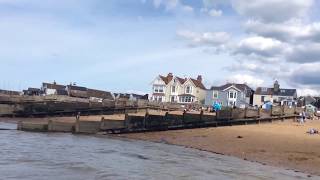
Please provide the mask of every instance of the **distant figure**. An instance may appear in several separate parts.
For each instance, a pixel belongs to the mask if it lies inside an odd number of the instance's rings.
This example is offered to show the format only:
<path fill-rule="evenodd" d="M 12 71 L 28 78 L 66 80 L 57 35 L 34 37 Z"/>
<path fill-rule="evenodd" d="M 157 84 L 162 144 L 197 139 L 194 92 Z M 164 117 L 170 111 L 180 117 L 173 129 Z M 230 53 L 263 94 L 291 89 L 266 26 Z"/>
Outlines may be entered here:
<path fill-rule="evenodd" d="M 76 120 L 79 120 L 80 118 L 80 112 L 78 112 L 76 116 Z"/>
<path fill-rule="evenodd" d="M 300 115 L 299 120 L 299 124 L 302 125 L 303 125 L 304 121 L 303 112 L 302 112 L 298 115 Z"/>
<path fill-rule="evenodd" d="M 302 116 L 303 122 L 306 122 L 306 113 L 304 109 L 302 112 Z"/>
<path fill-rule="evenodd" d="M 212 108 L 214 111 L 215 112 L 219 111 L 220 109 L 221 111 L 221 104 L 217 102 L 215 102 L 214 104 L 213 102 Z"/>

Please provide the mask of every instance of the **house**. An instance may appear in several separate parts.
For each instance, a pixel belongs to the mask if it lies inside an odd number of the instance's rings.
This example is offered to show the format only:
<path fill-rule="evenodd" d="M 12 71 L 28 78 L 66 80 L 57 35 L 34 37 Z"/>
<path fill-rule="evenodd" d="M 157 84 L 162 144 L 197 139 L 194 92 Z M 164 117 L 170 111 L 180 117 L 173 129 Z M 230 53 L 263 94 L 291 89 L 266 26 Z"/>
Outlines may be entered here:
<path fill-rule="evenodd" d="M 317 99 L 316 101 L 316 98 L 309 95 L 305 96 L 300 96 L 297 101 L 298 104 L 297 104 L 299 107 L 309 105 L 307 104 L 312 104 L 316 103 Z"/>
<path fill-rule="evenodd" d="M 87 89 L 87 94 L 89 99 L 92 100 L 102 102 L 102 100 L 106 99 L 109 100 L 114 100 L 114 98 L 112 94 L 112 93 L 106 91 L 91 89 Z"/>
<path fill-rule="evenodd" d="M 254 94 L 253 101 L 253 105 L 256 106 L 260 106 L 267 102 L 276 103 L 280 105 L 295 105 L 296 103 L 297 97 L 297 93 L 296 89 L 281 89 L 278 81 L 275 81 L 273 86 L 272 88 L 264 87 L 258 87 L 255 92 Z"/>
<path fill-rule="evenodd" d="M 247 107 L 251 105 L 252 105 L 254 91 L 247 85 L 246 84 L 226 83 L 225 85 L 219 86 L 214 86 L 209 89 L 211 90 L 207 90 L 205 103 L 208 107 L 209 106 L 216 102 L 221 104 L 223 106 L 227 106 L 234 107 L 232 106 L 243 107 Z"/>
<path fill-rule="evenodd" d="M 193 103 L 199 103 L 203 104 L 204 102 L 205 97 L 206 89 L 202 82 L 202 77 L 200 74 L 196 79 L 190 78 L 181 78 L 177 76 L 173 76 L 172 72 L 167 74 L 169 75 L 165 76 L 160 75 L 155 78 L 152 83 L 152 93 L 150 99 L 150 100 L 154 101 L 163 102 L 172 102 L 184 104 Z"/>
<path fill-rule="evenodd" d="M 85 98 L 89 98 L 87 89 L 88 88 L 84 87 L 73 85 L 69 84 L 71 85 L 67 85 L 66 88 L 68 95 L 68 96 L 72 97 Z"/>
<path fill-rule="evenodd" d="M 43 90 L 42 92 L 41 89 L 37 88 L 28 88 L 27 90 L 23 90 L 23 94 L 29 96 L 41 96 L 39 95 L 43 94 Z"/>
<path fill-rule="evenodd" d="M 11 95 L 17 95 L 17 96 L 22 94 L 22 92 L 17 91 L 5 90 L 1 90 L 0 88 L 0 94 Z"/>
<path fill-rule="evenodd" d="M 114 95 L 115 99 L 130 100 L 134 101 L 139 99 L 144 100 L 148 100 L 148 94 L 142 95 L 131 93 L 114 93 Z"/>
<path fill-rule="evenodd" d="M 66 86 L 57 84 L 55 81 L 52 83 L 42 83 L 41 91 L 42 90 L 44 94 L 45 95 L 66 95 L 68 94 L 66 90 Z"/>

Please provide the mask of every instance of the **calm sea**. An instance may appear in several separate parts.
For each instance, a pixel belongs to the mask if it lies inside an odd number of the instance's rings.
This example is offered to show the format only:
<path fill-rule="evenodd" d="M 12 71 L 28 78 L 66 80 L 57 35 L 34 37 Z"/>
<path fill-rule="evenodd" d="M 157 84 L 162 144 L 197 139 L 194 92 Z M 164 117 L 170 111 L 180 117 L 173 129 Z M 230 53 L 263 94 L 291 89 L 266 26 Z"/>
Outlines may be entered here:
<path fill-rule="evenodd" d="M 245 180 L 256 179 L 320 179 L 319 177 L 314 177 L 308 178 L 306 174 L 291 171 L 249 162 L 235 158 L 200 151 L 171 145 L 130 140 L 117 139 L 106 137 L 97 137 L 82 135 L 74 135 L 65 133 L 35 133 L 23 132 L 14 130 L 17 125 L 0 122 L 0 128 L 7 128 L 13 130 L 0 130 L 0 179 L 21 179 L 44 180 L 65 180 L 116 179 L 182 179 L 241 179 Z"/>

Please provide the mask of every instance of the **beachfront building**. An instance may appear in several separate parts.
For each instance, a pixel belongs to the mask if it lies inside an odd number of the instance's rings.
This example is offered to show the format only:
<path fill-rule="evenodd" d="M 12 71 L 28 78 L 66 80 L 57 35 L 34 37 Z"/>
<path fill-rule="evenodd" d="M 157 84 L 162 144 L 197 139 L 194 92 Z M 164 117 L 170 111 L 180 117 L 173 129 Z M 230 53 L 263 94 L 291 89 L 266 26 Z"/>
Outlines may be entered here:
<path fill-rule="evenodd" d="M 23 92 L 18 91 L 6 90 L 0 89 L 0 95 L 13 95 L 18 96 L 23 94 Z"/>
<path fill-rule="evenodd" d="M 270 102 L 273 104 L 283 105 L 287 105 L 291 106 L 292 105 L 296 105 L 297 96 L 297 92 L 296 89 L 281 89 L 278 81 L 275 81 L 273 86 L 272 88 L 264 87 L 258 87 L 255 92 L 253 98 L 253 105 L 256 106 L 261 106 L 266 103 L 269 102 Z"/>
<path fill-rule="evenodd" d="M 222 106 L 226 106 L 231 107 L 235 106 L 243 108 L 252 105 L 253 96 L 253 92 L 254 92 L 249 86 L 245 84 L 227 83 L 225 85 L 219 86 L 213 86 L 208 90 L 207 91 L 206 95 L 205 104 L 209 106 L 216 102 L 216 103 L 220 103 Z"/>
<path fill-rule="evenodd" d="M 66 86 L 57 84 L 55 81 L 52 83 L 42 83 L 42 85 L 41 89 L 44 95 L 68 95 L 67 91 L 66 90 Z"/>
<path fill-rule="evenodd" d="M 185 104 L 195 103 L 199 103 L 203 104 L 204 102 L 205 97 L 206 89 L 202 82 L 202 77 L 200 74 L 196 79 L 192 78 L 181 78 L 177 76 L 175 76 L 171 73 L 170 73 L 166 76 L 164 76 L 160 75 L 155 78 L 152 83 L 152 94 L 150 98 L 150 100 L 154 101 L 163 102 L 169 102 Z"/>

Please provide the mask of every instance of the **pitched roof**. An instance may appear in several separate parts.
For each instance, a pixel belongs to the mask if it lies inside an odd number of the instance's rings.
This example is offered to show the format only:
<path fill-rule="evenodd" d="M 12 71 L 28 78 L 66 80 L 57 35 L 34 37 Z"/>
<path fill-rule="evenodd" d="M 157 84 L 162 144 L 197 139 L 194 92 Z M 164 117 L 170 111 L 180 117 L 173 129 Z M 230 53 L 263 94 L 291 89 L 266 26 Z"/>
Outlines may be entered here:
<path fill-rule="evenodd" d="M 190 78 L 190 79 L 194 84 L 195 86 L 200 88 L 204 90 L 206 90 L 206 88 L 200 80 L 195 80 L 197 79 Z"/>
<path fill-rule="evenodd" d="M 246 97 L 248 97 L 252 95 L 253 94 L 253 90 L 246 84 L 241 84 L 231 83 L 227 83 L 221 86 L 213 86 L 209 89 L 212 90 L 222 91 L 228 88 L 233 86 L 238 89 L 242 91 L 245 91 L 246 93 Z"/>
<path fill-rule="evenodd" d="M 184 84 L 184 83 L 186 80 L 186 78 L 181 78 L 177 76 L 176 77 L 180 83 L 180 84 Z"/>
<path fill-rule="evenodd" d="M 87 91 L 87 88 L 85 87 L 70 85 L 69 85 L 66 87 L 70 90 L 84 91 Z"/>
<path fill-rule="evenodd" d="M 169 81 L 167 77 L 160 75 L 159 76 L 165 83 L 166 84 L 170 83 L 167 81 Z"/>
<path fill-rule="evenodd" d="M 57 89 L 55 90 L 61 89 L 65 89 L 66 87 L 66 86 L 53 83 L 42 83 L 42 87 L 50 89 Z"/>
<path fill-rule="evenodd" d="M 113 100 L 113 97 L 111 93 L 106 91 L 92 89 L 88 89 L 88 97 L 93 97 L 97 98 L 108 99 Z"/>
<path fill-rule="evenodd" d="M 248 85 L 244 84 L 243 84 L 227 83 L 227 84 L 220 86 L 213 86 L 212 85 L 211 90 L 223 90 L 228 88 L 232 86 L 233 86 L 242 91 L 245 91 L 247 89 L 251 89 Z"/>
<path fill-rule="evenodd" d="M 276 92 L 275 90 L 274 92 L 274 88 L 258 87 L 255 92 L 255 94 L 260 95 L 269 95 L 286 96 L 294 96 L 296 93 L 296 89 L 280 89 L 280 90 Z"/>
<path fill-rule="evenodd" d="M 177 76 L 176 76 L 173 78 L 172 77 L 172 73 L 171 76 L 167 75 L 169 76 L 165 76 L 159 75 L 159 77 L 165 82 L 166 86 L 171 80 L 175 78 L 179 81 L 180 84 L 184 84 L 187 80 L 187 78 L 181 78 Z M 201 80 L 190 78 L 190 79 L 194 84 L 195 86 L 205 90 L 206 88 L 203 84 Z"/>

